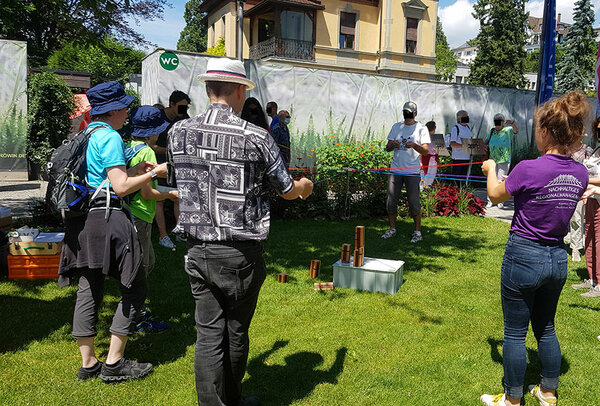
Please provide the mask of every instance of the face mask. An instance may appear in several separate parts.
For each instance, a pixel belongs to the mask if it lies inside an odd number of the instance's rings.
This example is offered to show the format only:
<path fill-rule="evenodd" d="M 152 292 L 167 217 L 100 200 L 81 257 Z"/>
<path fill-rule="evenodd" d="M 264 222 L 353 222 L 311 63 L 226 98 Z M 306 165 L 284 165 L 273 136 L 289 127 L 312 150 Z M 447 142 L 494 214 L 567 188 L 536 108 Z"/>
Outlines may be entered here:
<path fill-rule="evenodd" d="M 251 116 L 257 117 L 259 114 L 259 109 L 255 108 L 251 108 L 250 110 L 249 108 L 249 112 Z"/>
<path fill-rule="evenodd" d="M 494 125 L 497 126 L 501 126 L 502 124 L 502 120 L 496 119 L 498 120 L 494 120 Z"/>
<path fill-rule="evenodd" d="M 271 107 L 267 107 L 266 109 L 266 113 L 270 115 L 272 113 L 272 109 Z"/>
<path fill-rule="evenodd" d="M 469 117 L 463 117 L 461 120 L 462 123 L 464 124 L 468 124 L 469 122 Z"/>
<path fill-rule="evenodd" d="M 403 111 L 403 115 L 404 119 L 414 119 L 414 113 L 407 111 Z"/>
<path fill-rule="evenodd" d="M 286 118 L 285 120 L 284 118 L 284 122 L 287 126 L 290 122 L 290 118 Z"/>
<path fill-rule="evenodd" d="M 187 105 L 179 105 L 178 108 L 178 114 L 182 115 L 186 113 L 187 113 L 189 106 Z"/>

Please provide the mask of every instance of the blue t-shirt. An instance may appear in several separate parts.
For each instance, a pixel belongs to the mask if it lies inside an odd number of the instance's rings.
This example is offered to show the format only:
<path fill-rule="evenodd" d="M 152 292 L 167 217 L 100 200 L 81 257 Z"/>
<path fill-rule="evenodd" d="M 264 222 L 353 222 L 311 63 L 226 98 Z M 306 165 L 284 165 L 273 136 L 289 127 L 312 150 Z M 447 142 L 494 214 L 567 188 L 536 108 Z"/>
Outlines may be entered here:
<path fill-rule="evenodd" d="M 279 119 L 278 115 L 275 115 L 272 119 L 272 120 L 270 124 L 270 130 L 273 131 L 275 125 L 279 123 Z"/>
<path fill-rule="evenodd" d="M 107 177 L 107 173 L 106 169 L 112 167 L 126 165 L 124 150 L 125 150 L 124 144 L 119 133 L 111 128 L 107 123 L 97 121 L 89 124 L 88 128 L 91 130 L 94 126 L 103 125 L 109 127 L 99 129 L 92 133 L 89 140 L 86 156 L 87 160 L 87 174 L 89 186 L 98 187 Z"/>

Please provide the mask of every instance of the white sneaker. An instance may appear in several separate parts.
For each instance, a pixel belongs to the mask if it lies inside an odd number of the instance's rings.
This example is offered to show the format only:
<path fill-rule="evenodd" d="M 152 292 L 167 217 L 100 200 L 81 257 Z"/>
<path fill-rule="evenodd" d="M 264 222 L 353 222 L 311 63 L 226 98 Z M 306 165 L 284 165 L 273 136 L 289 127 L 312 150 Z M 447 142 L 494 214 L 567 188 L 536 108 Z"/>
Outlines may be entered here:
<path fill-rule="evenodd" d="M 504 406 L 505 404 L 505 395 L 503 392 L 502 394 L 494 395 L 485 394 L 480 397 L 480 400 L 487 406 Z"/>
<path fill-rule="evenodd" d="M 176 247 L 169 237 L 170 236 L 166 236 L 160 239 L 159 240 L 159 245 L 163 246 L 163 247 L 171 249 L 175 249 Z"/>
<path fill-rule="evenodd" d="M 414 231 L 411 238 L 411 243 L 416 243 L 423 240 L 422 235 L 420 231 Z"/>
<path fill-rule="evenodd" d="M 488 202 L 485 207 L 489 209 L 489 208 L 493 207 L 493 203 L 489 201 Z"/>
<path fill-rule="evenodd" d="M 580 262 L 581 260 L 581 255 L 579 251 L 580 250 L 573 250 L 572 253 L 572 261 L 575 262 Z"/>
<path fill-rule="evenodd" d="M 539 385 L 530 385 L 528 388 L 530 393 L 537 399 L 540 405 L 541 406 L 549 406 L 556 405 L 557 403 L 557 399 L 556 397 L 544 398 L 541 393 Z"/>
<path fill-rule="evenodd" d="M 497 205 L 498 209 L 502 209 L 504 208 L 504 204 L 502 203 L 500 203 Z"/>
<path fill-rule="evenodd" d="M 581 297 L 592 298 L 600 297 L 600 285 L 596 285 L 589 289 L 589 291 L 580 295 L 583 296 Z"/>
<path fill-rule="evenodd" d="M 397 230 L 392 228 L 391 228 L 387 230 L 386 231 L 381 237 L 382 238 L 387 239 L 392 237 L 396 234 Z"/>

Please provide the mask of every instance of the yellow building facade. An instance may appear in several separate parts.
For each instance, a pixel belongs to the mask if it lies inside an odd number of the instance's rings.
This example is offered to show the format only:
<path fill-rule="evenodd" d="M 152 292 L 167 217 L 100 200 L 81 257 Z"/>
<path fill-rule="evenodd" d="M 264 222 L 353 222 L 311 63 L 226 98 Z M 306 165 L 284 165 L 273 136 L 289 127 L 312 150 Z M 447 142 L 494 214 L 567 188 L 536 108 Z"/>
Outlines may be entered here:
<path fill-rule="evenodd" d="M 435 79 L 435 43 L 438 0 L 248 0 L 242 4 L 244 9 L 243 28 L 243 57 L 247 59 L 274 60 L 298 65 L 366 73 L 375 73 L 420 79 Z M 205 0 L 201 7 L 207 13 L 208 35 L 208 47 L 215 46 L 223 36 L 227 56 L 236 58 L 238 24 L 237 19 L 237 0 Z"/>

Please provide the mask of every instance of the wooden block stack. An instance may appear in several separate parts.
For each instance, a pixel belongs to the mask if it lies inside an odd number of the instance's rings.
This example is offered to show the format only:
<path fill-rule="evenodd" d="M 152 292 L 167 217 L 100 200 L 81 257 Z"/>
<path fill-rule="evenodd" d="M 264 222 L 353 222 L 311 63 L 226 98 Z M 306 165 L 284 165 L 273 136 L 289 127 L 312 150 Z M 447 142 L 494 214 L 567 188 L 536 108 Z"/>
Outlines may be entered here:
<path fill-rule="evenodd" d="M 341 256 L 341 262 L 345 263 L 349 263 L 350 262 L 351 250 L 351 244 L 344 244 L 342 245 Z"/>
<path fill-rule="evenodd" d="M 353 266 L 360 267 L 364 265 L 364 256 L 365 234 L 365 230 L 364 226 L 356 226 L 355 231 L 355 246 L 353 260 Z"/>
<path fill-rule="evenodd" d="M 333 282 L 323 282 L 321 283 L 314 283 L 314 290 L 332 290 L 334 289 L 334 285 Z"/>
<path fill-rule="evenodd" d="M 320 272 L 321 265 L 321 261 L 319 260 L 311 260 L 310 269 L 310 276 L 311 278 L 315 278 L 319 276 Z"/>
<path fill-rule="evenodd" d="M 283 283 L 287 283 L 289 278 L 289 275 L 286 273 L 279 273 L 277 278 L 278 282 Z"/>

